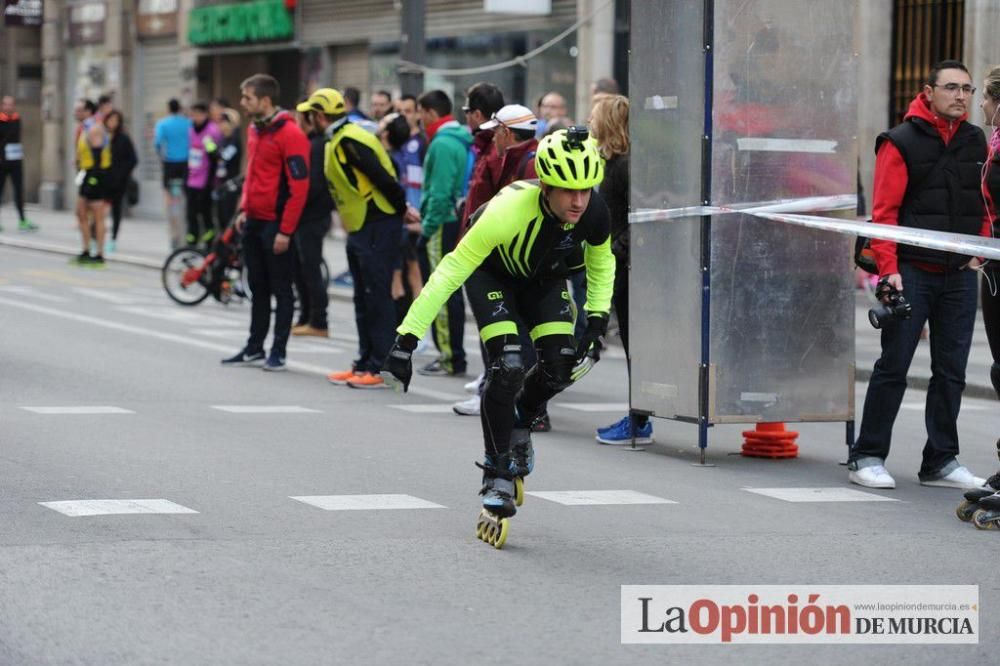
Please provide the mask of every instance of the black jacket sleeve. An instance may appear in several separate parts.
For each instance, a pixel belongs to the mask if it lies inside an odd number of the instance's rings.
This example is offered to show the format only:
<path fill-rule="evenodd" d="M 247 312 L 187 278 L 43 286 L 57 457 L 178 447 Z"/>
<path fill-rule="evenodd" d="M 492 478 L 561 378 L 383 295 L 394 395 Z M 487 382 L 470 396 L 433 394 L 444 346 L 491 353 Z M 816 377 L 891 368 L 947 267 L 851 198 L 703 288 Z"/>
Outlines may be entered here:
<path fill-rule="evenodd" d="M 402 214 L 406 209 L 406 196 L 405 191 L 398 181 L 384 168 L 374 151 L 359 142 L 346 138 L 341 142 L 348 164 L 355 167 L 367 176 L 378 190 L 385 196 L 397 213 Z"/>
<path fill-rule="evenodd" d="M 600 187 L 600 193 L 607 205 L 610 215 L 610 222 L 613 248 L 616 253 L 627 250 L 629 242 L 628 235 L 629 189 L 629 158 L 627 154 L 615 157 L 606 164 L 605 177 Z"/>

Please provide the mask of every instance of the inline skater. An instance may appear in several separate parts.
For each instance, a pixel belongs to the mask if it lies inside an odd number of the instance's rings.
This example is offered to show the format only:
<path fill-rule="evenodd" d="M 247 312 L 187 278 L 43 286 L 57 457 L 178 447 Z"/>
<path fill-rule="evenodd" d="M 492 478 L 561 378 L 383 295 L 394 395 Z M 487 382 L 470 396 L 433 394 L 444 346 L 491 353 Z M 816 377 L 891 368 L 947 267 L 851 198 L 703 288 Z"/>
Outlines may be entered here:
<path fill-rule="evenodd" d="M 588 353 L 596 360 L 600 339 L 606 332 L 616 263 L 610 249 L 610 219 L 606 204 L 593 188 L 602 181 L 604 165 L 596 146 L 585 128 L 574 127 L 551 134 L 540 142 L 534 161 L 539 180 L 513 182 L 477 210 L 461 243 L 443 259 L 397 329 L 398 335 L 385 367 L 406 389 L 412 375 L 412 352 L 448 297 L 464 284 L 487 354 L 486 386 L 482 398 L 481 416 L 485 448 L 483 468 L 482 509 L 476 535 L 498 548 L 504 544 L 509 522 L 523 496 L 522 480 L 534 467 L 530 428 L 548 400 L 572 384 L 588 368 Z M 574 338 L 575 307 L 568 291 L 566 275 L 583 260 L 588 275 L 587 326 L 579 341 Z M 538 361 L 532 368 L 524 368 L 516 321 L 523 321 L 536 348 Z"/>

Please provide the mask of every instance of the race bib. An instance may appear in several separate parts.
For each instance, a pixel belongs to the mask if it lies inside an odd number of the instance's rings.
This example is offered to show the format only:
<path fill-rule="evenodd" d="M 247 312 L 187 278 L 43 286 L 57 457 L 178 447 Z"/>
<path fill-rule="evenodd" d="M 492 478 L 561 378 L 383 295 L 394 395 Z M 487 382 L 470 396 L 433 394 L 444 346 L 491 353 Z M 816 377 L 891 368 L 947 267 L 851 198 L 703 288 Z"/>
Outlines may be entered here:
<path fill-rule="evenodd" d="M 5 145 L 5 160 L 11 161 L 22 160 L 23 158 L 23 148 L 21 143 L 10 143 Z"/>
<path fill-rule="evenodd" d="M 197 148 L 192 148 L 189 150 L 188 169 L 197 169 L 201 167 L 204 157 L 204 151 Z"/>

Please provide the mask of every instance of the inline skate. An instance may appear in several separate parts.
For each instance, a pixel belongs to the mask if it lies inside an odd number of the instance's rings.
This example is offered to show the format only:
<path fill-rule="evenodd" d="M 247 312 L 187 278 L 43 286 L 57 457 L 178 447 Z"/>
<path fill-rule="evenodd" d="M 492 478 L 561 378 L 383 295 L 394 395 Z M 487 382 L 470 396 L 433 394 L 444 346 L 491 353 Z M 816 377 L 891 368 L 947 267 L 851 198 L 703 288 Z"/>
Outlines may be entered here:
<path fill-rule="evenodd" d="M 987 479 L 986 484 L 983 488 L 977 488 L 969 490 L 964 493 L 964 500 L 956 509 L 956 514 L 958 518 L 964 522 L 968 522 L 972 520 L 974 515 L 980 507 L 980 502 L 984 499 L 1000 491 L 1000 471 Z M 1000 439 L 996 443 L 998 458 L 1000 458 Z"/>
<path fill-rule="evenodd" d="M 487 455 L 484 464 L 475 463 L 483 472 L 483 486 L 479 494 L 483 496 L 482 508 L 477 521 L 476 537 L 498 549 L 503 548 L 509 529 L 509 518 L 517 513 L 514 499 L 514 480 L 510 473 L 511 463 L 509 456 L 499 457 L 495 460 Z"/>
<path fill-rule="evenodd" d="M 972 517 L 973 524 L 979 529 L 1000 529 L 1000 493 L 994 493 L 978 501 L 978 508 L 974 513 Z"/>

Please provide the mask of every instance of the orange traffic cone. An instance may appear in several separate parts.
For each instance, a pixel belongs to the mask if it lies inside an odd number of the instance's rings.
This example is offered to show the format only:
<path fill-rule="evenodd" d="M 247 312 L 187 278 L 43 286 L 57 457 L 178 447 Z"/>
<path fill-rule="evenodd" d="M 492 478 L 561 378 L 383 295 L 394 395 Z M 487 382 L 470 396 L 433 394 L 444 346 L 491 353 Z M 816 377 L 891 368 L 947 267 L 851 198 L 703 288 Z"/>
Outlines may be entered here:
<path fill-rule="evenodd" d="M 798 447 L 794 442 L 799 437 L 799 432 L 786 431 L 784 422 L 776 423 L 757 423 L 755 431 L 743 431 L 745 440 L 740 454 L 748 457 L 779 458 L 793 458 L 798 456 Z"/>

